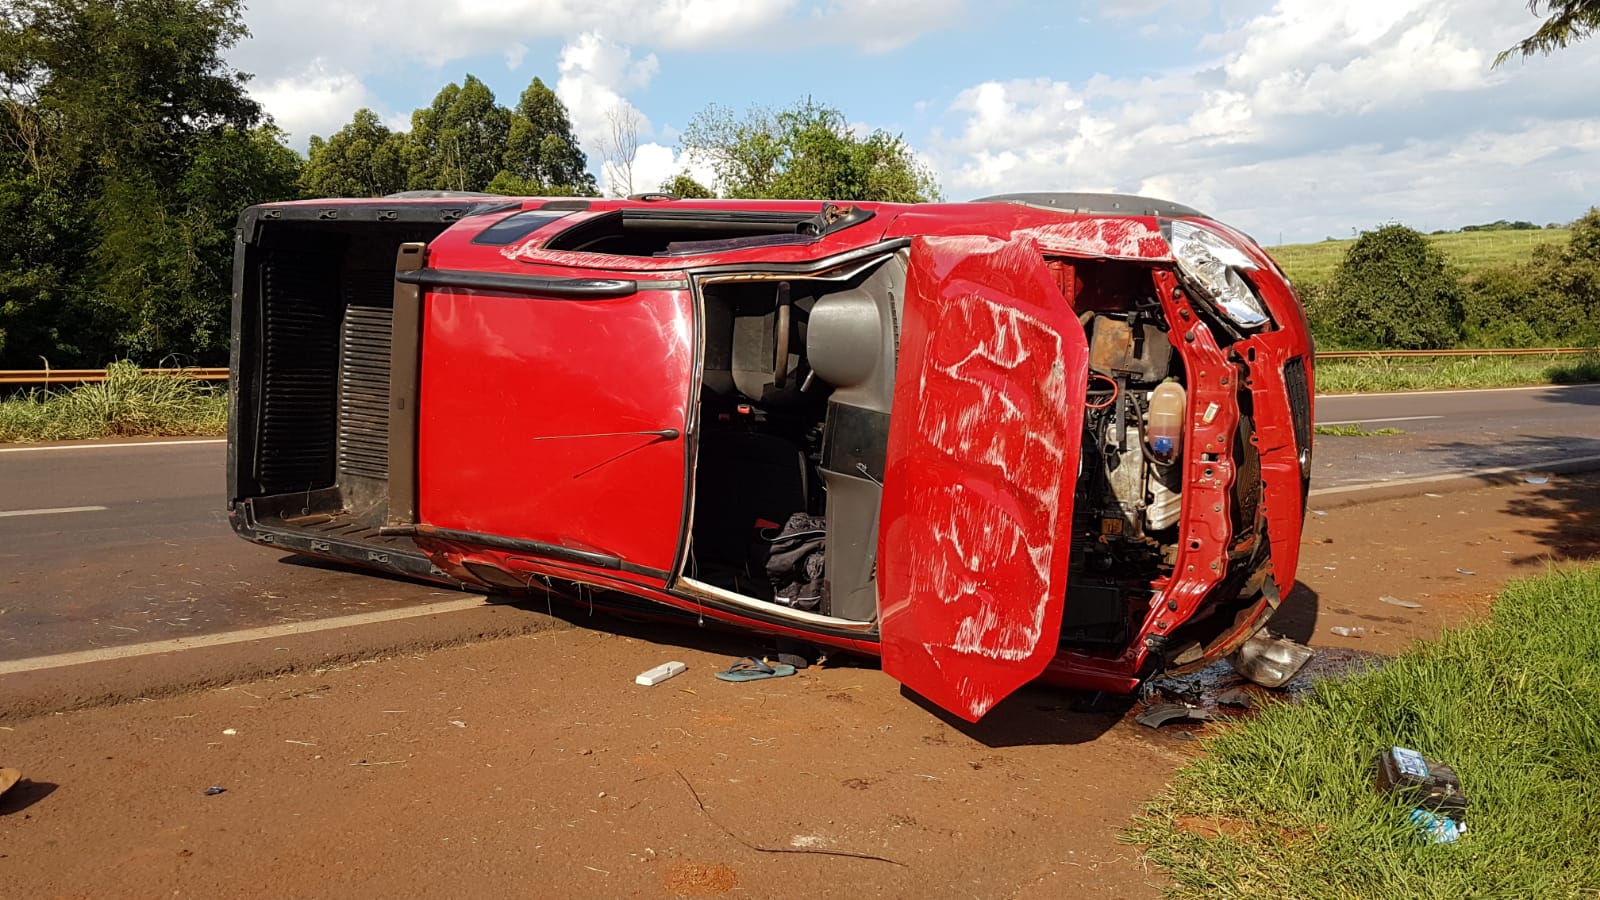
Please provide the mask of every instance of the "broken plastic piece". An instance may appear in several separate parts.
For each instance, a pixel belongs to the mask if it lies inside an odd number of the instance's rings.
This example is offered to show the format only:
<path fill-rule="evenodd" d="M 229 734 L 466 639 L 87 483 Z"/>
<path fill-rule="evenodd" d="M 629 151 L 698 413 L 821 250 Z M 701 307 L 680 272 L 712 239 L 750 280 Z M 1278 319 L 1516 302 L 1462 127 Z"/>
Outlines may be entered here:
<path fill-rule="evenodd" d="M 227 789 L 221 786 L 214 785 L 209 787 L 204 791 L 204 795 L 209 796 L 215 796 L 224 793 Z"/>
<path fill-rule="evenodd" d="M 1228 657 L 1228 662 L 1238 674 L 1263 687 L 1278 688 L 1290 681 L 1311 658 L 1314 652 L 1309 648 L 1286 638 L 1274 637 L 1262 628 Z"/>
<path fill-rule="evenodd" d="M 1329 629 L 1333 634 L 1344 637 L 1358 637 L 1366 633 L 1366 628 L 1359 626 L 1334 626 Z"/>
<path fill-rule="evenodd" d="M 635 680 L 637 684 L 647 686 L 654 686 L 686 671 L 687 665 L 680 661 L 670 661 L 639 674 Z"/>
<path fill-rule="evenodd" d="M 1201 722 L 1214 720 L 1213 714 L 1203 708 L 1177 703 L 1151 705 L 1143 714 L 1136 717 L 1136 721 L 1151 728 L 1157 728 L 1174 721 L 1194 721 Z"/>
<path fill-rule="evenodd" d="M 1452 843 L 1458 840 L 1467 827 L 1463 824 L 1458 824 L 1454 820 L 1423 809 L 1412 809 L 1409 819 L 1431 843 Z"/>
<path fill-rule="evenodd" d="M 1394 606 L 1410 609 L 1420 609 L 1423 605 L 1414 601 L 1401 599 L 1390 595 L 1383 595 L 1379 597 L 1379 601 Z"/>
<path fill-rule="evenodd" d="M 1473 570 L 1469 570 L 1464 568 L 1457 568 L 1456 572 L 1463 575 L 1474 575 L 1477 573 Z"/>
<path fill-rule="evenodd" d="M 1533 477 L 1528 477 L 1524 480 L 1529 484 L 1538 485 L 1548 484 L 1549 478 L 1545 476 L 1535 476 Z"/>

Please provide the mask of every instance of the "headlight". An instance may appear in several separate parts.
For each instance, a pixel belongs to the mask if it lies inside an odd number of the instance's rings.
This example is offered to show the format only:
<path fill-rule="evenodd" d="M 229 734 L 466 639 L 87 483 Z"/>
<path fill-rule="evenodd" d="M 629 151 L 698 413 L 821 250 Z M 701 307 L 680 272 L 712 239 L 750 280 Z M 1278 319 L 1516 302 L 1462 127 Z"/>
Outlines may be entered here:
<path fill-rule="evenodd" d="M 1252 329 L 1269 322 L 1270 318 L 1252 288 L 1239 274 L 1239 270 L 1252 270 L 1259 268 L 1248 256 L 1210 231 L 1186 222 L 1174 220 L 1162 224 L 1180 271 L 1193 288 L 1199 291 L 1236 325 L 1246 329 Z"/>

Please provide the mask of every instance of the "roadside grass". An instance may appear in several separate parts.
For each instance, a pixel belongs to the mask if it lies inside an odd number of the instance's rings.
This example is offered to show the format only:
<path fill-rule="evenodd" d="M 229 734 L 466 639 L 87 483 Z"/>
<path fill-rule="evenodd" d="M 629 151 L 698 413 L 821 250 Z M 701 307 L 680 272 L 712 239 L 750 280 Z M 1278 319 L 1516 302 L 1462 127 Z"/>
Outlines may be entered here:
<path fill-rule="evenodd" d="M 194 380 L 145 372 L 132 363 L 122 362 L 108 365 L 106 381 L 80 385 L 63 391 L 35 390 L 21 396 L 0 400 L 0 442 L 28 442 L 142 435 L 148 436 L 221 435 L 226 433 L 227 392 Z"/>
<path fill-rule="evenodd" d="M 1350 677 L 1321 681 L 1301 703 L 1272 703 L 1251 721 L 1220 726 L 1162 796 L 1149 803 L 1125 838 L 1147 846 L 1149 858 L 1172 874 L 1177 898 L 1532 898 L 1593 897 L 1600 892 L 1600 852 L 1596 852 L 1594 812 L 1600 809 L 1600 566 L 1562 568 L 1508 584 L 1489 617 Z M 1456 844 L 1429 845 L 1406 820 L 1408 811 L 1398 800 L 1375 793 L 1373 763 L 1378 752 L 1394 744 L 1412 748 L 1457 770 L 1469 802 L 1468 831 Z"/>
<path fill-rule="evenodd" d="M 1428 240 L 1444 252 L 1450 261 L 1468 275 L 1483 269 L 1520 263 L 1530 260 L 1535 246 L 1546 243 L 1565 244 L 1569 236 L 1569 229 L 1540 229 L 1453 233 L 1427 236 Z M 1307 285 L 1328 283 L 1354 238 L 1341 240 L 1271 247 L 1268 251 L 1294 283 Z"/>
<path fill-rule="evenodd" d="M 1322 436 L 1351 437 L 1366 437 L 1399 435 L 1405 433 L 1399 428 L 1383 428 L 1371 430 L 1366 429 L 1359 423 L 1352 424 L 1330 425 L 1318 425 L 1314 427 L 1314 434 Z"/>
<path fill-rule="evenodd" d="M 1464 388 L 1479 388 L 1600 381 L 1600 352 L 1580 356 L 1517 356 L 1323 360 L 1316 363 L 1316 387 L 1319 393 L 1349 393 Z"/>

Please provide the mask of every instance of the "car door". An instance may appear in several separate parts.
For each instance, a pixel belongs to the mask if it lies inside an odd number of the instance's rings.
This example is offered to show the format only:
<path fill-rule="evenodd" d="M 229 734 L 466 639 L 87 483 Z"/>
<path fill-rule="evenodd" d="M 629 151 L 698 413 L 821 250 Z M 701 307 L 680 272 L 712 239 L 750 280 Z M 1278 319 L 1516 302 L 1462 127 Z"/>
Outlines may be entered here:
<path fill-rule="evenodd" d="M 916 238 L 912 247 L 889 436 L 879 541 L 880 626 L 884 670 L 911 689 L 961 717 L 975 722 L 1000 699 L 1041 674 L 1057 650 L 1067 577 L 1073 504 L 1087 373 L 1087 342 L 1082 328 L 1031 241 L 964 237 Z"/>
<path fill-rule="evenodd" d="M 692 373 L 694 327 L 687 283 L 583 278 L 528 278 L 524 284 L 438 283 L 425 294 L 418 455 L 418 520 L 432 531 L 495 537 L 529 557 L 553 563 L 610 569 L 636 583 L 663 586 L 676 557 L 685 504 L 685 434 Z"/>

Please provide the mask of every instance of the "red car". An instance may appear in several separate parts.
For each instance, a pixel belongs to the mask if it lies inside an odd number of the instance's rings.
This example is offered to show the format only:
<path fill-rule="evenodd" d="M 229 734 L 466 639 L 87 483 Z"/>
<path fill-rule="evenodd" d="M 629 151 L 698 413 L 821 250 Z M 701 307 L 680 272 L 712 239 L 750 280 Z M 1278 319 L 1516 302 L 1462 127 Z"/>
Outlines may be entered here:
<path fill-rule="evenodd" d="M 252 206 L 241 217 L 236 261 L 229 466 L 231 523 L 244 538 L 305 554 L 506 593 L 591 586 L 596 602 L 648 604 L 733 626 L 881 656 L 884 670 L 934 703 L 972 721 L 1030 680 L 1125 693 L 1153 674 L 1200 666 L 1232 652 L 1257 632 L 1293 585 L 1311 456 L 1312 343 L 1298 298 L 1273 260 L 1250 238 L 1184 205 L 1112 194 L 1016 194 L 963 203 L 918 205 L 776 201 L 529 199 L 442 194 Z"/>

